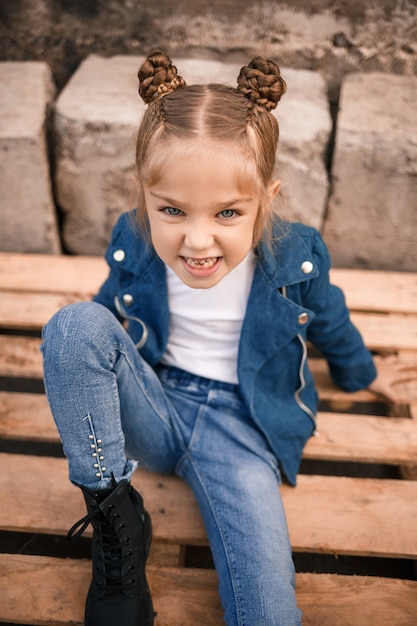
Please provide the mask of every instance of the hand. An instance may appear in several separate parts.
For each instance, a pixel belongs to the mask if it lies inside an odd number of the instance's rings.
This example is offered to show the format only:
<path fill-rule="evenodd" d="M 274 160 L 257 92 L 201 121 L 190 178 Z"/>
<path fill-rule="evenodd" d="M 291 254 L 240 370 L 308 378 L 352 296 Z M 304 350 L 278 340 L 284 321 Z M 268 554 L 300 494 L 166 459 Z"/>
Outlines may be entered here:
<path fill-rule="evenodd" d="M 416 385 L 416 395 L 417 393 L 417 369 L 415 364 L 407 362 L 394 355 L 385 357 L 377 355 L 374 358 L 374 362 L 377 369 L 377 378 L 370 384 L 369 389 L 383 396 L 394 403 L 400 403 L 404 401 L 404 395 L 398 387 L 401 383 L 405 383 L 411 381 L 415 381 Z"/>

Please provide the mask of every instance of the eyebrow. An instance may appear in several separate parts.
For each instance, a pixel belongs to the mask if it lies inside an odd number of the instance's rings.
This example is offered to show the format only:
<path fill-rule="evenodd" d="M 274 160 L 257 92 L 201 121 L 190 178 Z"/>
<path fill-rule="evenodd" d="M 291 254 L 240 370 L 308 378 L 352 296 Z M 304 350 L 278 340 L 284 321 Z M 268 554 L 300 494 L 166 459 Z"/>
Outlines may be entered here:
<path fill-rule="evenodd" d="M 219 203 L 216 208 L 225 208 L 239 204 L 242 204 L 250 201 L 253 199 L 249 196 L 243 196 L 228 201 Z M 171 205 L 175 207 L 181 204 L 179 201 L 157 193 L 150 190 L 150 195 L 154 196 L 168 205 Z"/>

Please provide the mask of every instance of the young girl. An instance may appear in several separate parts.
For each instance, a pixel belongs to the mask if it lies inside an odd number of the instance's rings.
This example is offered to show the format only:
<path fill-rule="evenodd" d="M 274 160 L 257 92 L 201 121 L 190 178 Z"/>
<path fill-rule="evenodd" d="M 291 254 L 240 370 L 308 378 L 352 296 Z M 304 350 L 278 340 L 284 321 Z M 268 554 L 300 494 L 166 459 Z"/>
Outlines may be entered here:
<path fill-rule="evenodd" d="M 349 318 L 342 292 L 328 283 L 329 255 L 318 232 L 306 226 L 281 222 L 270 207 L 280 185 L 273 177 L 279 127 L 271 112 L 287 89 L 276 64 L 258 57 L 240 71 L 237 89 L 215 84 L 186 86 L 167 56 L 155 50 L 139 70 L 140 94 L 149 105 L 139 129 L 136 154 L 139 199 L 137 211 L 119 218 L 107 252 L 110 274 L 93 302 L 71 305 L 58 312 L 45 327 L 43 349 L 46 390 L 69 463 L 70 480 L 82 490 L 88 514 L 69 531 L 79 536 L 91 521 L 93 528 L 93 576 L 86 603 L 86 626 L 151 626 L 155 617 L 144 570 L 151 539 L 151 522 L 138 492 L 129 483 L 137 465 L 158 472 L 179 474 L 192 488 L 203 516 L 219 580 L 219 590 L 228 626 L 294 626 L 302 623 L 293 588 L 295 577 L 286 522 L 279 490 L 281 475 L 294 485 L 305 441 L 315 432 L 317 397 L 307 360 L 307 339 L 326 355 L 334 381 L 348 391 L 369 386 L 392 397 L 390 382 L 377 374 L 374 362 Z"/>

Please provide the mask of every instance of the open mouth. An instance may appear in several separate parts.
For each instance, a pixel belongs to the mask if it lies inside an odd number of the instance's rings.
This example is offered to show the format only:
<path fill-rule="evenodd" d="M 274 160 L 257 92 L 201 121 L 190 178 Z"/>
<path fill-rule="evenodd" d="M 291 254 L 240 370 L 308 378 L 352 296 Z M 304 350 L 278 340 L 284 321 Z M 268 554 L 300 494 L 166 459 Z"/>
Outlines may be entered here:
<path fill-rule="evenodd" d="M 214 266 L 218 260 L 218 257 L 211 257 L 202 259 L 198 259 L 187 257 L 183 257 L 184 261 L 191 267 L 197 269 L 208 269 Z"/>

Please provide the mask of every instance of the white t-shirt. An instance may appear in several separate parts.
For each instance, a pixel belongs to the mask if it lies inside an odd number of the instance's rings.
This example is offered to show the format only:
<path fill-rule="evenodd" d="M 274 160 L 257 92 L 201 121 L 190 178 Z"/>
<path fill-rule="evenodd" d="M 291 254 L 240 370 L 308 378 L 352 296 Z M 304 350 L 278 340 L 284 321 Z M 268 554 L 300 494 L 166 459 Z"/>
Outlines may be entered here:
<path fill-rule="evenodd" d="M 197 375 L 234 384 L 238 383 L 237 362 L 240 335 L 255 267 L 255 256 L 252 250 L 243 261 L 214 287 L 206 289 L 195 289 L 184 284 L 170 268 L 166 266 L 170 317 L 170 324 L 168 346 L 161 362 L 179 368 Z"/>

